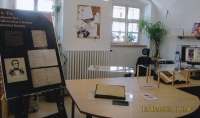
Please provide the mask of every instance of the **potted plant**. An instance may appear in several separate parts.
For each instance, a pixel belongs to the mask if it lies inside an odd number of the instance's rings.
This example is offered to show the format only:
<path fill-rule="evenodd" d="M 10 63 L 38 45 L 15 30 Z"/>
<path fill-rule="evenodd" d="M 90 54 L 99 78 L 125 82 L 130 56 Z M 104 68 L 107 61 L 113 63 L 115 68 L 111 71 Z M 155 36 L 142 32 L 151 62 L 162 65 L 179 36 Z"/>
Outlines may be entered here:
<path fill-rule="evenodd" d="M 167 32 L 162 23 L 159 21 L 154 24 L 153 24 L 149 22 L 143 18 L 139 21 L 138 25 L 139 31 L 144 31 L 144 34 L 147 35 L 147 36 L 150 40 L 155 46 L 155 52 L 154 57 L 159 58 L 160 58 L 160 53 L 159 51 L 161 43 L 162 45 L 163 38 L 167 33 Z"/>
<path fill-rule="evenodd" d="M 128 36 L 128 38 L 130 42 L 135 41 L 136 37 L 133 33 L 129 33 Z"/>

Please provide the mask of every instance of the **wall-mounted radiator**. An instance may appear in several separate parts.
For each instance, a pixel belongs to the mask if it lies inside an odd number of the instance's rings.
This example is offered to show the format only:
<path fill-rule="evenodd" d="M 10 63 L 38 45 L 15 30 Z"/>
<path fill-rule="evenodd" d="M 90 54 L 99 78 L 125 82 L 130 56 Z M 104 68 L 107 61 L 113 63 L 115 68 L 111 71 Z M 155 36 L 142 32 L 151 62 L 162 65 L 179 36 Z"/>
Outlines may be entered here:
<path fill-rule="evenodd" d="M 100 78 L 104 78 L 108 77 L 108 72 L 98 71 L 91 71 L 87 70 L 90 65 L 101 65 L 105 66 L 109 65 L 109 60 L 110 50 L 66 50 L 66 55 L 68 59 L 66 66 L 66 71 L 67 71 L 66 75 L 66 79 L 69 80 L 83 79 Z"/>

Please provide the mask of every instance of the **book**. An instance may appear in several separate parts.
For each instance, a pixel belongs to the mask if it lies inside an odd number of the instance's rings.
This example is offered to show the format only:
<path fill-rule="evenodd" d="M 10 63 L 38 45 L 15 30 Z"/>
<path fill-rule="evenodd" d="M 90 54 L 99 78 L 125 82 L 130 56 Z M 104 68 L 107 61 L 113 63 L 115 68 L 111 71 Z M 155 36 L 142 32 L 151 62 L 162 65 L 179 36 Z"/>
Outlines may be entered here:
<path fill-rule="evenodd" d="M 167 84 L 171 84 L 173 79 L 173 71 L 161 71 L 160 74 L 161 82 L 163 82 Z M 175 72 L 174 84 L 182 83 L 186 83 L 186 78 L 185 78 L 180 74 L 176 71 Z M 159 72 L 155 71 L 157 75 L 157 73 Z"/>
<path fill-rule="evenodd" d="M 125 100 L 125 86 L 117 85 L 111 85 L 97 84 L 96 87 L 95 93 L 94 97 L 97 98 L 101 98 L 116 99 Z"/>
<path fill-rule="evenodd" d="M 198 47 L 188 47 L 190 48 L 186 48 L 186 52 L 185 59 L 187 61 L 196 62 L 200 62 L 200 48 Z"/>

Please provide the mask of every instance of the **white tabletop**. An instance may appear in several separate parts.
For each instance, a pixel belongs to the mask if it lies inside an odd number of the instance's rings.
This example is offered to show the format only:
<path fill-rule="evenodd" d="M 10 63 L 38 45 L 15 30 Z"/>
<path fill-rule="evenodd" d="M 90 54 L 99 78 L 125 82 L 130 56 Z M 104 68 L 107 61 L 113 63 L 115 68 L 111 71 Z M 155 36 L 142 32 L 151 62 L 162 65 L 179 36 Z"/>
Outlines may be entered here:
<path fill-rule="evenodd" d="M 71 80 L 66 80 L 66 86 L 72 98 L 76 104 L 80 112 L 86 114 L 93 116 L 100 117 L 124 118 L 173 118 L 183 116 L 191 113 L 195 111 L 199 106 L 199 98 L 193 95 L 182 91 L 175 88 L 184 87 L 195 86 L 200 85 L 200 81 L 196 81 L 192 80 L 188 85 L 184 84 L 179 84 L 174 86 L 168 85 L 161 83 L 160 88 L 156 87 L 152 89 L 141 89 L 141 86 L 156 85 L 158 81 L 156 81 L 151 78 L 147 84 L 144 77 L 139 77 L 138 79 L 134 78 L 125 77 L 119 78 L 120 77 L 116 78 L 93 79 Z M 95 91 L 96 87 L 96 84 L 119 85 L 127 86 L 125 89 L 127 93 L 129 91 L 133 93 L 133 101 L 129 102 L 129 106 L 112 105 L 112 99 L 88 98 L 90 91 Z M 158 99 L 149 100 L 142 96 L 140 96 L 144 93 L 148 93 L 156 97 Z M 151 111 L 150 107 L 161 108 L 160 110 L 156 111 Z M 161 109 L 165 107 L 171 107 L 172 111 L 163 110 Z M 178 108 L 190 108 L 192 109 L 184 111 Z M 142 109 L 145 108 L 145 110 Z"/>
<path fill-rule="evenodd" d="M 92 66 L 88 67 L 88 70 L 97 71 L 102 71 L 117 72 L 132 73 L 134 73 L 134 71 L 132 67 L 128 67 L 116 66 L 108 66 L 94 65 L 90 65 Z"/>

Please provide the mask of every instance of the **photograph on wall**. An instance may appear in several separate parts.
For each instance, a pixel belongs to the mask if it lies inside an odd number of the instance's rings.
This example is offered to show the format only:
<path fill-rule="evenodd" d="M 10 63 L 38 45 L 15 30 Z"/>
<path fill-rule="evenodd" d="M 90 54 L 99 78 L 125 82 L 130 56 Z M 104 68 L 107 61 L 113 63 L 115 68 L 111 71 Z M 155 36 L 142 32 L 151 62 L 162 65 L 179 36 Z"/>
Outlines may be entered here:
<path fill-rule="evenodd" d="M 60 71 L 58 67 L 49 67 L 51 68 L 46 68 L 32 69 L 31 72 L 32 80 L 34 89 L 35 88 L 45 86 L 59 83 L 63 82 L 61 80 Z M 53 73 L 55 74 L 52 74 Z"/>
<path fill-rule="evenodd" d="M 24 60 L 24 58 L 6 58 L 8 59 L 4 59 L 5 63 L 6 73 L 7 78 L 7 82 L 10 83 L 24 81 L 28 80 L 27 75 L 26 68 Z"/>
<path fill-rule="evenodd" d="M 32 36 L 34 47 L 47 47 L 48 46 L 46 36 L 46 34 L 44 30 L 31 30 Z"/>

